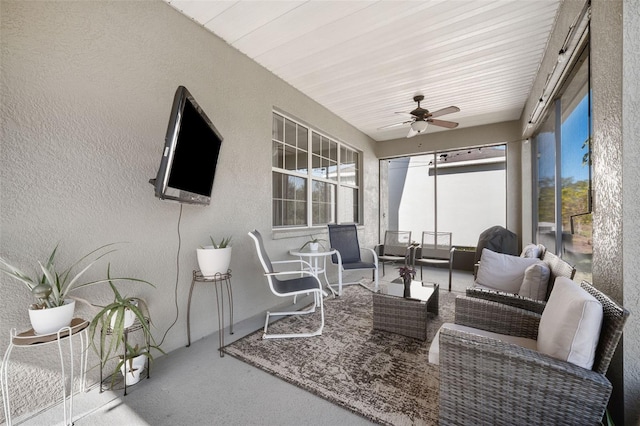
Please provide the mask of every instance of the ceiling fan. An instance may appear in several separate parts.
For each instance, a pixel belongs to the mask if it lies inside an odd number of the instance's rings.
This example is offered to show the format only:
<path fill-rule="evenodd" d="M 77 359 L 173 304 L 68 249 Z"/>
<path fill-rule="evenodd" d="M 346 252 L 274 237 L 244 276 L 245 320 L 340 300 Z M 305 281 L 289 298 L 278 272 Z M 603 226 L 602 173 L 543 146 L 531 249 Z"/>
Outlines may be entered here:
<path fill-rule="evenodd" d="M 411 120 L 381 127 L 377 130 L 387 129 L 408 124 L 411 126 L 407 138 L 410 138 L 425 131 L 430 124 L 451 129 L 457 127 L 458 123 L 450 121 L 434 119 L 435 118 L 447 114 L 455 113 L 460 111 L 459 107 L 453 106 L 447 107 L 436 111 L 432 113 L 425 109 L 420 107 L 420 102 L 424 100 L 424 95 L 417 95 L 412 99 L 418 104 L 417 108 L 409 113 L 399 112 L 395 113 L 410 116 Z"/>

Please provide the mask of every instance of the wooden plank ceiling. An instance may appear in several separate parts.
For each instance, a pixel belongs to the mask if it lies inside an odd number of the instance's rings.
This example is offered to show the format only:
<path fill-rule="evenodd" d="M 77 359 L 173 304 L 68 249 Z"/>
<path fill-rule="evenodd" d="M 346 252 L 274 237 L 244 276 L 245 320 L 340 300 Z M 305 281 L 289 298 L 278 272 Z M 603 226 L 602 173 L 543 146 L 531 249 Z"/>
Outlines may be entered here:
<path fill-rule="evenodd" d="M 401 138 L 407 136 L 409 125 L 380 130 L 381 127 L 405 121 L 406 117 L 395 112 L 409 112 L 415 108 L 414 95 L 423 94 L 425 99 L 420 106 L 432 111 L 455 104 L 461 111 L 440 118 L 460 123 L 460 128 L 519 119 L 540 64 L 561 0 L 469 0 L 377 1 L 219 1 L 165 0 L 173 7 L 208 29 L 231 45 L 377 141 Z M 444 130 L 430 125 L 427 132 Z"/>

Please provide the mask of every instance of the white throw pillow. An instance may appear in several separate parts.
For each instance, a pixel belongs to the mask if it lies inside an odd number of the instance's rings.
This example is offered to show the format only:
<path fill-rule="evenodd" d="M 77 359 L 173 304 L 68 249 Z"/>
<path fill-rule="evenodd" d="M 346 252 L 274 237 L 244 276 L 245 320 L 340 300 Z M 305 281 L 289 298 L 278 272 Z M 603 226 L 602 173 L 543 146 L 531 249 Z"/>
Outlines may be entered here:
<path fill-rule="evenodd" d="M 538 262 L 538 258 L 526 258 L 494 252 L 484 247 L 481 257 L 476 280 L 476 284 L 496 290 L 511 293 L 516 293 L 519 291 L 523 281 L 526 268 Z"/>
<path fill-rule="evenodd" d="M 540 261 L 526 268 L 522 284 L 518 293 L 519 295 L 537 300 L 545 300 L 550 274 L 550 269 L 544 262 Z"/>
<path fill-rule="evenodd" d="M 535 244 L 529 244 L 524 247 L 520 257 L 527 258 L 540 258 L 541 254 L 540 246 Z"/>
<path fill-rule="evenodd" d="M 553 289 L 540 319 L 537 343 L 539 352 L 546 354 L 555 358 L 567 361 L 584 368 L 591 369 L 594 361 L 595 353 L 599 338 L 603 319 L 603 309 L 601 303 L 571 279 L 564 277 L 557 277 Z"/>

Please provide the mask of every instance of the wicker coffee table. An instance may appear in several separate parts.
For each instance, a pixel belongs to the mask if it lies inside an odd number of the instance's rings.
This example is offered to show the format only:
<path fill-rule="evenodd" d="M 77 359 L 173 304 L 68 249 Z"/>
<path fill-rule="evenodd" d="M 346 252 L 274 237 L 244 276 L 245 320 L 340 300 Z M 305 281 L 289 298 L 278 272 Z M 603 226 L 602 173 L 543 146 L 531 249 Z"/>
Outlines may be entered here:
<path fill-rule="evenodd" d="M 411 281 L 411 298 L 403 298 L 404 286 L 401 280 L 397 279 L 388 284 L 386 289 L 373 294 L 373 329 L 387 331 L 422 340 L 427 340 L 427 318 L 429 312 L 438 315 L 439 283 L 423 283 L 419 281 Z"/>

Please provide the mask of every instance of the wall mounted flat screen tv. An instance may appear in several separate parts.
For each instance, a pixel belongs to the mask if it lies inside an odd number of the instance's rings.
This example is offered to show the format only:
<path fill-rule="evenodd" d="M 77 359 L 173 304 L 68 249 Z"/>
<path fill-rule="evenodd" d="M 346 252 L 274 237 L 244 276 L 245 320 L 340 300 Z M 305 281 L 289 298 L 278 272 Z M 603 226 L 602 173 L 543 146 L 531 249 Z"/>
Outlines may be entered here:
<path fill-rule="evenodd" d="M 183 86 L 179 86 L 175 94 L 165 140 L 161 161 L 156 178 L 149 181 L 155 186 L 155 194 L 157 198 L 172 200 L 184 203 L 206 205 L 210 204 L 212 189 L 220 150 L 223 138 L 211 121 L 187 89 Z"/>

